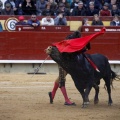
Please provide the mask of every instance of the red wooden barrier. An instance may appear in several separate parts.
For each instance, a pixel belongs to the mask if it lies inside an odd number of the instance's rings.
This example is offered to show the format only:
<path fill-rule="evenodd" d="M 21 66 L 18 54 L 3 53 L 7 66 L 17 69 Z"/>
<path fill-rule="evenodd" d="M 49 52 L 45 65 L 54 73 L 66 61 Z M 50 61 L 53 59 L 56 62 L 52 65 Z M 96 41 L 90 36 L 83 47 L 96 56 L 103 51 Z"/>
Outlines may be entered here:
<path fill-rule="evenodd" d="M 120 32 L 120 27 L 114 27 L 108 26 L 110 27 L 106 27 L 106 32 L 105 34 L 98 37 L 92 41 L 91 42 L 92 49 L 88 52 L 91 53 L 100 53 L 106 55 L 109 59 L 114 60 L 120 60 L 120 34 L 119 30 Z M 82 29 L 82 36 L 86 36 L 94 33 L 100 31 L 102 27 L 98 26 L 92 27 L 94 26 L 84 26 Z"/>
<path fill-rule="evenodd" d="M 38 32 L 1 32 L 0 35 L 0 59 L 3 60 L 40 60 L 45 59 L 47 55 L 45 54 L 44 50 L 54 42 L 60 41 L 64 39 L 70 32 Z"/>
<path fill-rule="evenodd" d="M 47 47 L 48 46 L 55 42 L 63 40 L 67 35 L 71 33 L 70 31 L 66 32 L 34 32 L 31 31 L 27 32 L 1 32 L 0 35 L 0 59 L 3 60 L 44 60 L 46 57 L 47 56 L 44 51 Z M 93 53 L 101 53 L 105 55 L 111 60 L 120 60 L 120 37 L 119 32 L 107 32 L 103 35 L 98 37 L 94 40 L 91 43 L 92 49 L 88 52 Z M 95 32 L 82 32 L 82 36 L 85 36 L 93 33 Z M 94 30 L 94 27 L 93 28 Z"/>

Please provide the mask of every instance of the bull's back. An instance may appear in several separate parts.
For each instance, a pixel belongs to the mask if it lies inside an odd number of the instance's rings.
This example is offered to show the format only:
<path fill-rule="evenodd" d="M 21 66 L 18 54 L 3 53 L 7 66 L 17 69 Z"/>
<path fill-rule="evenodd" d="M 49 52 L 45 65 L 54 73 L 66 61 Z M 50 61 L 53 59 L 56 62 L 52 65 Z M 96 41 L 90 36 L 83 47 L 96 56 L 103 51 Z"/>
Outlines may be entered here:
<path fill-rule="evenodd" d="M 98 68 L 102 74 L 103 76 L 107 74 L 110 74 L 111 72 L 111 70 L 109 62 L 107 57 L 101 54 L 92 54 L 91 57 L 92 60 Z"/>
<path fill-rule="evenodd" d="M 98 64 L 96 65 L 107 63 L 108 62 L 108 58 L 105 56 L 101 54 L 95 53 L 97 54 L 92 54 L 90 55 L 94 63 Z"/>

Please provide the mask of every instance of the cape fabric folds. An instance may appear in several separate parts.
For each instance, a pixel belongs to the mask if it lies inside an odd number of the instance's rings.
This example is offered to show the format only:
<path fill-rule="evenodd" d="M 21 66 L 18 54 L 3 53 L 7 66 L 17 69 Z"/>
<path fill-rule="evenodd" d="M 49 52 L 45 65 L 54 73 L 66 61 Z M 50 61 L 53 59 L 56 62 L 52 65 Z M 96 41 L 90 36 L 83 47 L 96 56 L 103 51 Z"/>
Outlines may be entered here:
<path fill-rule="evenodd" d="M 53 43 L 52 46 L 56 46 L 61 53 L 64 52 L 68 52 L 69 53 L 79 51 L 83 49 L 89 42 L 98 36 L 105 33 L 105 28 L 102 28 L 101 31 L 91 35 L 80 38 L 67 40 L 60 41 L 62 42 Z"/>

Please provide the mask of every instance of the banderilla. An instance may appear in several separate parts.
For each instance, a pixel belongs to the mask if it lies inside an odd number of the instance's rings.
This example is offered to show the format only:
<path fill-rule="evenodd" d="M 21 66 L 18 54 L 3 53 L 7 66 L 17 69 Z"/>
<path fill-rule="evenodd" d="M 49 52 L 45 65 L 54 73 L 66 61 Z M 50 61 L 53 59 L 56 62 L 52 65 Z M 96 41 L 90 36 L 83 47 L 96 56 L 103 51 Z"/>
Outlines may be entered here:
<path fill-rule="evenodd" d="M 37 68 L 34 69 L 34 73 L 32 77 L 31 78 L 37 73 L 38 73 L 40 69 L 48 58 L 49 58 L 49 55 L 48 55 L 41 65 Z"/>

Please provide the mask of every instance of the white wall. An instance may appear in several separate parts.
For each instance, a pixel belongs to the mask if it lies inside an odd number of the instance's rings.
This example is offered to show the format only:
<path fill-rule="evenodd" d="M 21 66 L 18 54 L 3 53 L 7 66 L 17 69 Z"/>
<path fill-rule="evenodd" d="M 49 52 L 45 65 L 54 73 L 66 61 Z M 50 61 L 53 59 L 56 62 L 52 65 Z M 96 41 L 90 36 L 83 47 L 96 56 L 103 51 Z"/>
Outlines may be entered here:
<path fill-rule="evenodd" d="M 40 73 L 45 73 L 54 74 L 58 74 L 58 65 L 55 63 L 51 64 L 47 63 L 43 64 L 43 65 L 40 69 L 39 67 L 41 66 L 37 63 L 36 64 L 35 63 L 33 67 L 33 64 L 0 64 L 0 73 L 34 73 L 34 69 L 37 68 L 39 68 L 39 72 Z M 113 71 L 120 75 L 120 64 L 116 65 L 118 64 L 114 65 L 112 63 L 111 67 Z"/>

